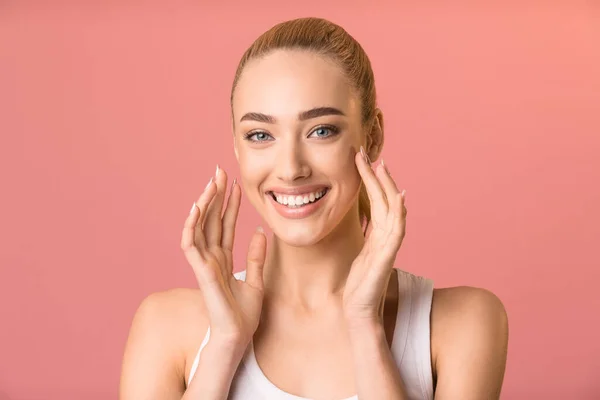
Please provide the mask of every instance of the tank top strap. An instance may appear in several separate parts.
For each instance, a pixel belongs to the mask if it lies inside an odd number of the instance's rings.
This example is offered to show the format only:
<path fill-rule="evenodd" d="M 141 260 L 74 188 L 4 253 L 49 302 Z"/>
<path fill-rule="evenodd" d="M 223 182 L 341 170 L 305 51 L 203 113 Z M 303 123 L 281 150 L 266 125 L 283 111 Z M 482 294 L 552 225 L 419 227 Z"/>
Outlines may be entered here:
<path fill-rule="evenodd" d="M 433 281 L 401 270 L 397 270 L 399 285 L 399 300 L 397 320 L 391 350 L 400 371 L 410 398 L 427 399 L 433 399 L 433 377 L 431 363 L 431 342 L 430 317 L 433 294 Z"/>
<path fill-rule="evenodd" d="M 188 388 L 194 376 L 198 366 L 201 352 L 208 342 L 210 337 L 210 325 L 207 329 L 205 336 L 196 355 L 191 368 L 187 384 L 186 388 L 187 386 Z"/>

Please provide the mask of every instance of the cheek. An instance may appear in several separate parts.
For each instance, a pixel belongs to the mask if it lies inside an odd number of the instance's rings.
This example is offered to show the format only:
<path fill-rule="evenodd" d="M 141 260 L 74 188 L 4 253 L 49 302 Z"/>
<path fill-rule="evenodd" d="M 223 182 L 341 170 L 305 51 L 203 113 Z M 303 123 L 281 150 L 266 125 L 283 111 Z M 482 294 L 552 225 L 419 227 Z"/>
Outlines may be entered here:
<path fill-rule="evenodd" d="M 328 171 L 330 178 L 337 181 L 342 181 L 348 183 L 356 183 L 360 181 L 360 177 L 354 160 L 356 152 L 351 145 L 346 145 L 344 146 L 340 146 L 327 154 L 323 154 L 320 159 L 326 162 L 321 161 L 324 171 Z"/>
<path fill-rule="evenodd" d="M 243 185 L 246 189 L 247 195 L 252 195 L 254 191 L 255 193 L 257 188 L 256 186 L 262 182 L 272 169 L 267 158 L 261 155 L 260 152 L 254 152 L 248 149 L 245 149 L 238 152 L 239 156 L 238 163 L 239 161 L 240 178 Z"/>

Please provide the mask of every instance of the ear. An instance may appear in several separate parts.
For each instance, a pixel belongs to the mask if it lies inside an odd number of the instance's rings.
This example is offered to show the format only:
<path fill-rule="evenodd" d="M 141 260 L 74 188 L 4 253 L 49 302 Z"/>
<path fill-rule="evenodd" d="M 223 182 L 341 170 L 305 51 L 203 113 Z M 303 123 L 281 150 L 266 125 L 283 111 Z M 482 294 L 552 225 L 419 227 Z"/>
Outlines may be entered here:
<path fill-rule="evenodd" d="M 384 129 L 383 116 L 382 111 L 378 108 L 376 108 L 374 118 L 371 126 L 369 131 L 367 131 L 366 140 L 367 138 L 366 149 L 367 153 L 370 159 L 374 161 L 378 159 L 382 151 L 384 142 Z"/>

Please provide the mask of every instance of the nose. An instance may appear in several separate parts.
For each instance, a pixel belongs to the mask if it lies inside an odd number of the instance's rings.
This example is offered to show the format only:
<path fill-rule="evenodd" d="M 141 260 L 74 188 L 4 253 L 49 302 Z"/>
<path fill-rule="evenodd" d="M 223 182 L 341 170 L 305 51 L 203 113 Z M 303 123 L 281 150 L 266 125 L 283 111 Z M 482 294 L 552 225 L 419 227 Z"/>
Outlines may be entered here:
<path fill-rule="evenodd" d="M 305 156 L 306 152 L 301 143 L 299 143 L 295 140 L 286 140 L 281 142 L 278 151 L 276 170 L 276 175 L 280 181 L 289 182 L 309 177 L 311 172 L 310 167 Z"/>

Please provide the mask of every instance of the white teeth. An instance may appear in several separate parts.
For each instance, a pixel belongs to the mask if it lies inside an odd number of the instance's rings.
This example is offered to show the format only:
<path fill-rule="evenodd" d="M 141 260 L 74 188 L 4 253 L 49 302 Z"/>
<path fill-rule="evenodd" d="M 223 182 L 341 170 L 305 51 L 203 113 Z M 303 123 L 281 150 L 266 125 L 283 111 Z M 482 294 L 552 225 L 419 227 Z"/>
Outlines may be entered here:
<path fill-rule="evenodd" d="M 301 196 L 288 196 L 281 194 L 274 194 L 275 198 L 278 203 L 292 207 L 302 206 L 302 205 L 311 203 L 322 197 L 325 193 L 326 189 L 316 192 L 311 193 Z"/>

